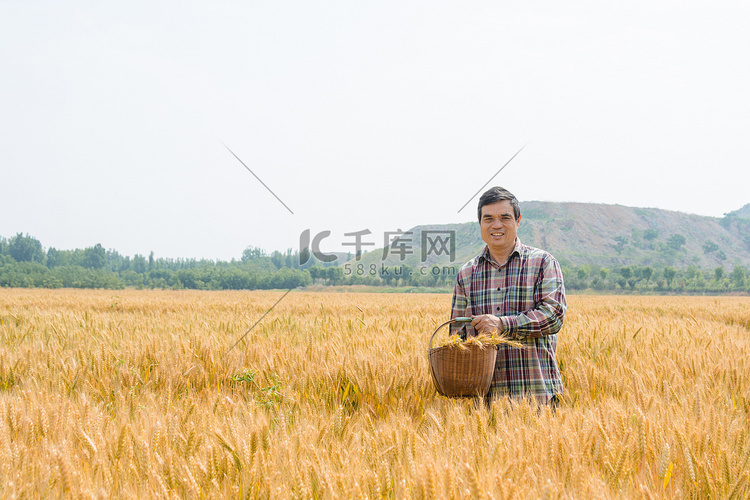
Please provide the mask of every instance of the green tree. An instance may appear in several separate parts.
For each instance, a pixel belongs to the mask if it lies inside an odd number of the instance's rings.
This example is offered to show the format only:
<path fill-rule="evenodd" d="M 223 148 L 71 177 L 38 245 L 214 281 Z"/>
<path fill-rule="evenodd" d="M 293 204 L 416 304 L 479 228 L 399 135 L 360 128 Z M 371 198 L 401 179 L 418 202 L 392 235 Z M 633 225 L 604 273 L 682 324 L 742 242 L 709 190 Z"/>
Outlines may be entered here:
<path fill-rule="evenodd" d="M 434 265 L 430 267 L 428 274 L 429 278 L 428 282 L 433 286 L 438 286 L 442 281 L 443 276 L 442 275 L 441 269 L 438 265 Z"/>
<path fill-rule="evenodd" d="M 317 280 L 319 276 L 319 271 L 322 270 L 325 274 L 325 269 L 321 268 L 317 266 L 313 266 L 307 269 L 311 277 L 313 284 L 315 283 L 315 280 Z"/>
<path fill-rule="evenodd" d="M 746 270 L 743 266 L 739 265 L 735 265 L 732 274 L 729 276 L 734 286 L 739 289 L 743 288 L 745 284 Z"/>
<path fill-rule="evenodd" d="M 117 266 L 114 268 L 120 273 L 130 269 L 131 261 L 130 256 L 120 256 L 117 254 L 119 257 L 117 260 Z M 109 251 L 108 253 L 108 262 L 109 260 Z"/>
<path fill-rule="evenodd" d="M 664 270 L 664 276 L 666 280 L 668 289 L 669 288 L 671 288 L 672 282 L 675 277 L 677 273 L 677 271 L 674 267 L 670 266 L 667 266 Z"/>
<path fill-rule="evenodd" d="M 284 255 L 276 249 L 271 255 L 271 260 L 276 268 L 279 269 L 283 267 L 284 267 Z"/>
<path fill-rule="evenodd" d="M 654 272 L 653 268 L 649 266 L 645 266 L 647 267 L 642 268 L 641 273 L 643 277 L 646 281 L 646 283 L 648 283 L 652 277 Z"/>
<path fill-rule="evenodd" d="M 698 267 L 694 265 L 689 265 L 685 272 L 685 275 L 688 280 L 692 280 L 693 279 L 697 276 L 700 271 Z"/>
<path fill-rule="evenodd" d="M 378 269 L 378 273 L 381 279 L 387 286 L 391 286 L 391 284 L 395 279 L 394 273 L 393 269 L 386 266 L 382 266 Z"/>
<path fill-rule="evenodd" d="M 290 268 L 296 267 L 294 265 L 295 262 L 292 256 L 292 252 L 291 249 L 288 249 L 285 255 L 285 261 L 284 259 L 285 267 Z M 298 263 L 299 261 L 300 260 L 295 261 Z"/>
<path fill-rule="evenodd" d="M 413 285 L 414 278 L 416 273 L 412 267 L 406 264 L 401 264 L 399 267 L 400 272 L 397 276 L 399 280 L 399 286 L 406 286 Z"/>
<path fill-rule="evenodd" d="M 718 250 L 719 250 L 719 246 L 715 243 L 713 241 L 709 241 L 705 243 L 704 243 L 702 247 L 705 254 L 709 254 Z"/>
<path fill-rule="evenodd" d="M 297 255 L 297 257 L 294 261 L 294 264 L 297 268 L 301 267 L 305 267 L 309 269 L 313 264 L 312 257 L 310 249 L 306 247 L 301 250 Z"/>
<path fill-rule="evenodd" d="M 606 283 L 598 276 L 597 276 L 593 279 L 591 284 L 593 288 L 597 290 L 601 290 L 605 289 L 606 285 Z"/>
<path fill-rule="evenodd" d="M 620 274 L 627 280 L 631 278 L 633 274 L 633 272 L 631 268 L 627 266 L 620 268 Z"/>
<path fill-rule="evenodd" d="M 343 281 L 344 275 L 344 270 L 340 267 L 329 267 L 326 271 L 326 276 L 328 280 L 330 285 L 336 285 Z"/>
<path fill-rule="evenodd" d="M 723 279 L 725 272 L 723 266 L 720 266 L 714 269 L 714 277 L 715 281 L 719 282 Z"/>
<path fill-rule="evenodd" d="M 83 261 L 83 267 L 93 269 L 102 269 L 106 263 L 106 250 L 101 246 L 103 245 L 97 243 L 94 247 L 89 247 L 84 250 Z"/>
<path fill-rule="evenodd" d="M 658 235 L 659 234 L 657 230 L 652 228 L 645 230 L 643 236 L 645 240 L 651 241 L 655 239 Z"/>
<path fill-rule="evenodd" d="M 8 243 L 8 253 L 12 258 L 18 262 L 33 262 L 44 263 L 45 255 L 40 241 L 28 235 L 24 235 L 19 232 L 16 236 L 12 237 Z"/>
<path fill-rule="evenodd" d="M 261 258 L 266 256 L 264 251 L 258 247 L 249 246 L 243 251 L 241 259 L 243 263 L 250 262 Z"/>
<path fill-rule="evenodd" d="M 132 260 L 132 270 L 139 274 L 144 274 L 147 269 L 147 262 L 144 256 L 140 255 L 141 254 L 136 254 Z"/>
<path fill-rule="evenodd" d="M 673 234 L 667 241 L 667 245 L 671 248 L 675 250 L 679 251 L 686 242 L 686 237 L 681 234 Z"/>
<path fill-rule="evenodd" d="M 69 251 L 61 251 L 54 248 L 50 247 L 47 252 L 46 262 L 49 269 L 60 266 L 69 265 Z"/>

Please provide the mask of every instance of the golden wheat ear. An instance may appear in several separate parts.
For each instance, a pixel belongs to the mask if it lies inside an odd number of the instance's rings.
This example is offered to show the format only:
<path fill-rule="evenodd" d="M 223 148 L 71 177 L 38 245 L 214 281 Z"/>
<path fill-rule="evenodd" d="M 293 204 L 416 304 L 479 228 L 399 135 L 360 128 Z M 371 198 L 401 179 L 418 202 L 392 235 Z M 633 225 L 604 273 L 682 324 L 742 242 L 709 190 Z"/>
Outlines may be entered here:
<path fill-rule="evenodd" d="M 249 326 L 245 317 L 258 318 L 278 300 L 280 292 L 116 291 L 0 288 L 0 474 L 3 498 L 357 498 L 614 498 L 746 498 L 748 494 L 750 379 L 747 333 L 750 297 L 570 296 L 565 326 L 556 338 L 565 402 L 560 412 L 540 411 L 534 404 L 508 396 L 508 387 L 494 382 L 490 409 L 469 400 L 438 396 L 431 379 L 423 335 L 443 319 L 451 301 L 448 295 L 309 293 L 289 294 L 227 357 L 222 354 Z M 494 335 L 472 339 L 486 347 Z M 457 337 L 446 340 L 460 348 L 462 341 Z"/>

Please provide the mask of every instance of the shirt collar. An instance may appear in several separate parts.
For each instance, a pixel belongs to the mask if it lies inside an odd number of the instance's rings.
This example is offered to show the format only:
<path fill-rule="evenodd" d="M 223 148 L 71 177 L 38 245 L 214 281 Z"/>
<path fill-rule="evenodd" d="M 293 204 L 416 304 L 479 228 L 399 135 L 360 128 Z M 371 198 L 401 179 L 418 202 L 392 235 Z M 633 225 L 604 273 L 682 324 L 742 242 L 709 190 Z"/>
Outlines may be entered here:
<path fill-rule="evenodd" d="M 516 255 L 521 256 L 523 245 L 517 237 L 516 238 L 514 248 L 511 252 L 507 259 L 506 263 L 510 261 L 513 256 Z M 495 262 L 490 255 L 488 246 L 486 244 L 483 250 L 479 257 L 489 263 L 499 266 L 499 263 Z"/>

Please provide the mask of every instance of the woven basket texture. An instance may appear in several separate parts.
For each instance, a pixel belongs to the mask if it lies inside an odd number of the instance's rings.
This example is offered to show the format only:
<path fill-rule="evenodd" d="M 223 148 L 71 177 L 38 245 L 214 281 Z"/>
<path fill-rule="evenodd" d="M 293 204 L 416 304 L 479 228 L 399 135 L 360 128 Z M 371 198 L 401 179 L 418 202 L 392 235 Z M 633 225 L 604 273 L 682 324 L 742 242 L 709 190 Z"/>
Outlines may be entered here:
<path fill-rule="evenodd" d="M 492 381 L 497 353 L 497 348 L 493 346 L 468 345 L 465 350 L 455 346 L 444 346 L 430 349 L 428 355 L 434 384 L 439 393 L 448 397 L 469 397 L 484 396 L 489 390 Z"/>

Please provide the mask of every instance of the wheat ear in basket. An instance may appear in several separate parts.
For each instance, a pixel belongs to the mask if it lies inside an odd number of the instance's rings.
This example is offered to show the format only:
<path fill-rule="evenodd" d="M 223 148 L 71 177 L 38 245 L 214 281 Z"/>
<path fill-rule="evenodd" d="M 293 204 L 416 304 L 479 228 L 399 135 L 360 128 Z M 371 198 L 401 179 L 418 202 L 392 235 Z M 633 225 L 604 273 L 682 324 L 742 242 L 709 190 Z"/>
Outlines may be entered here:
<path fill-rule="evenodd" d="M 496 345 L 473 342 L 466 342 L 460 345 L 449 345 L 433 348 L 432 344 L 435 336 L 441 328 L 450 324 L 471 322 L 473 318 L 463 317 L 458 317 L 444 323 L 439 326 L 431 336 L 428 348 L 428 357 L 433 381 L 438 392 L 446 397 L 483 397 L 489 390 L 492 381 L 497 353 Z"/>

